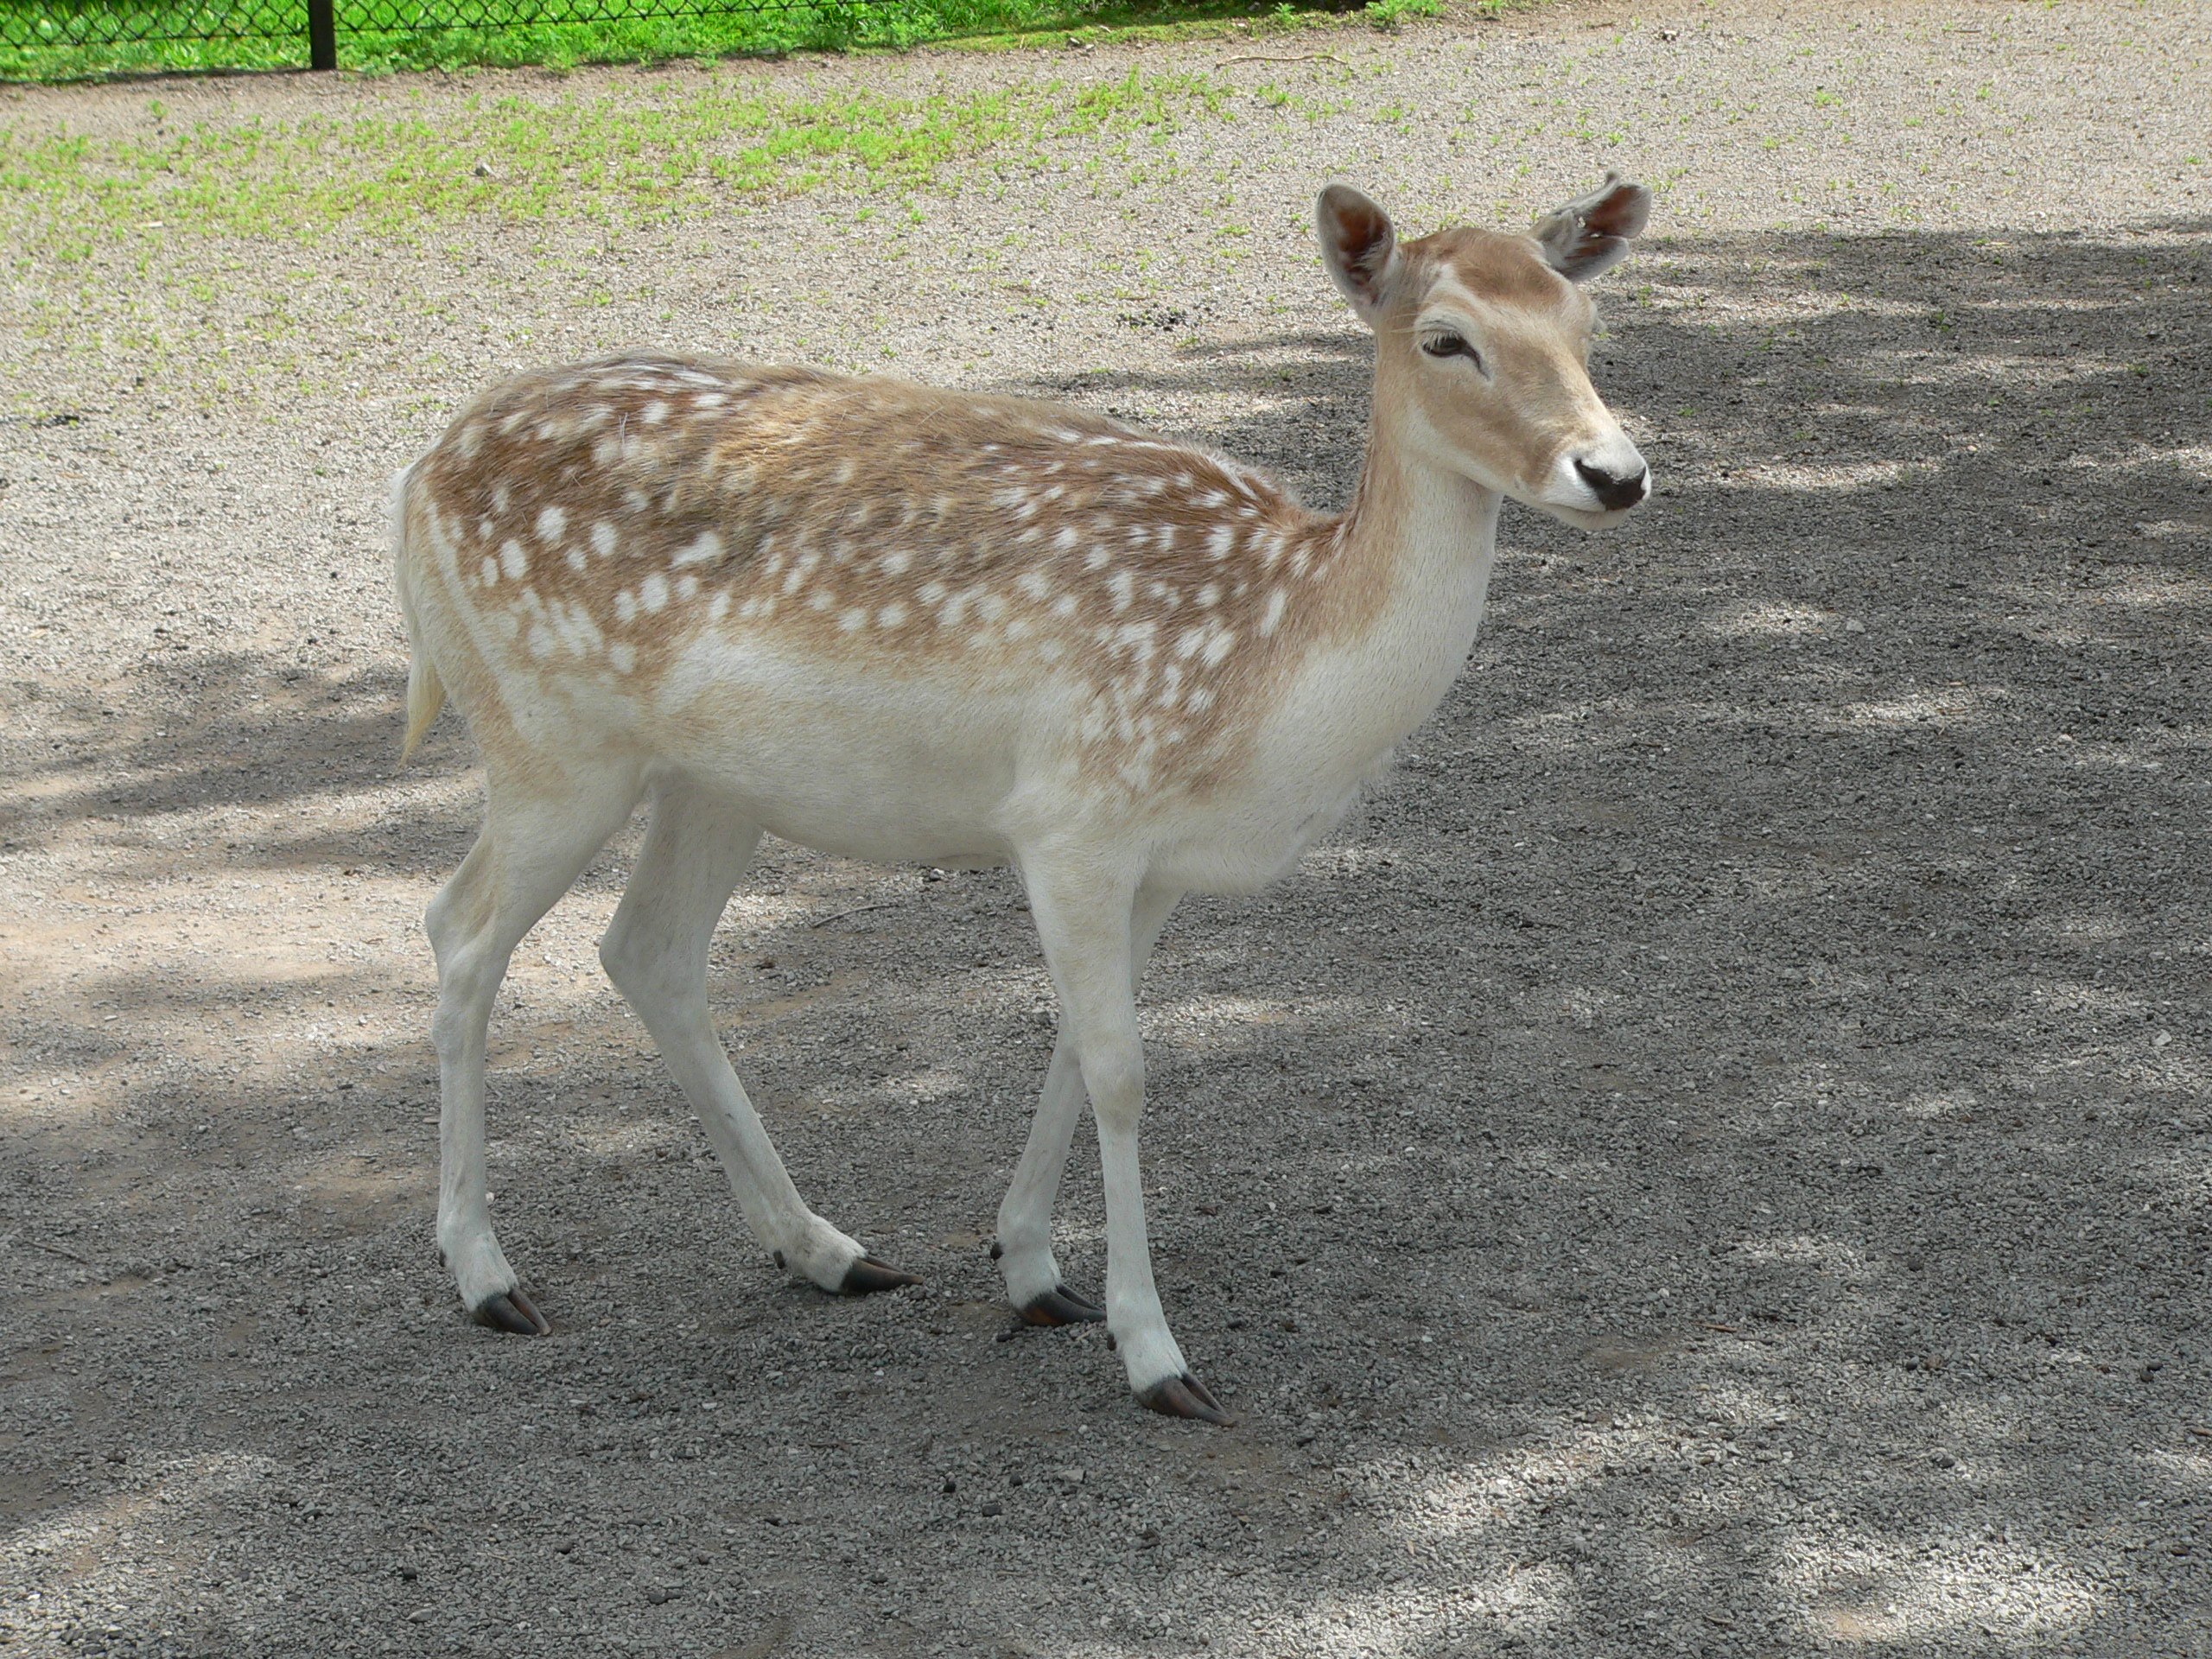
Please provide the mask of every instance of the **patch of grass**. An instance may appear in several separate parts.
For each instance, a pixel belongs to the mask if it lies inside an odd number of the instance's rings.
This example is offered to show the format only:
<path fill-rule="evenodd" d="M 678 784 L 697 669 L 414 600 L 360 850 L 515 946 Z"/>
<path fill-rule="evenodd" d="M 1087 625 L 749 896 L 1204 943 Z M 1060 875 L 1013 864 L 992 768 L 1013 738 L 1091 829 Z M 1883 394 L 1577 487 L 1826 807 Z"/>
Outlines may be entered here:
<path fill-rule="evenodd" d="M 339 0 L 337 42 L 340 67 L 367 72 L 531 65 L 561 68 L 588 62 L 641 62 L 736 55 L 776 56 L 802 50 L 900 49 L 931 41 L 1033 41 L 1039 37 L 1202 30 L 1268 10 L 1248 0 L 763 0 L 708 16 L 651 17 L 656 0 L 628 0 L 639 15 L 578 23 L 533 22 L 505 29 L 440 29 L 450 0 Z M 302 9 L 275 0 L 0 0 L 0 79 L 54 80 L 136 73 L 305 67 L 308 51 Z M 1443 0 L 1372 0 L 1365 14 L 1381 24 L 1440 13 Z M 1358 0 L 1300 0 L 1272 8 L 1292 20 L 1355 8 Z M 219 39 L 111 41 L 115 35 L 183 34 L 200 29 L 275 29 Z M 1492 9 L 1504 0 L 1482 0 L 1478 9 Z M 543 0 L 519 0 L 518 10 Z"/>
<path fill-rule="evenodd" d="M 1441 15 L 1444 10 L 1442 0 L 1369 0 L 1362 14 L 1377 29 L 1393 29 L 1408 17 L 1433 17 Z"/>
<path fill-rule="evenodd" d="M 338 231 L 410 241 L 442 222 L 487 216 L 513 221 L 576 218 L 634 223 L 703 210 L 730 196 L 804 192 L 836 180 L 892 192 L 926 183 L 954 161 L 1015 160 L 1063 140 L 1146 133 L 1165 137 L 1193 116 L 1233 120 L 1242 93 L 1205 76 L 1137 72 L 1079 89 L 1058 81 L 928 96 L 782 94 L 731 81 L 641 103 L 600 99 L 471 98 L 456 111 L 261 119 L 130 137 L 0 130 L 0 223 L 19 247 L 64 261 L 86 257 L 96 239 L 193 236 L 313 238 Z"/>

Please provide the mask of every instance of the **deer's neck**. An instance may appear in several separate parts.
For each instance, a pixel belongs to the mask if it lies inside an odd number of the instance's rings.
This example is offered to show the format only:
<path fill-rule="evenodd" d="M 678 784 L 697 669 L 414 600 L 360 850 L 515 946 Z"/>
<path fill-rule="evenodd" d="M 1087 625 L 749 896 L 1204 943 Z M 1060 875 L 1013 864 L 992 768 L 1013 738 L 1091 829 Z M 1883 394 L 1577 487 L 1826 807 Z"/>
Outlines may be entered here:
<path fill-rule="evenodd" d="M 1379 753 L 1398 743 L 1433 711 L 1466 658 L 1482 614 L 1494 557 L 1500 496 L 1461 476 L 1426 462 L 1411 449 L 1397 423 L 1382 411 L 1380 400 L 1358 487 L 1338 529 L 1344 540 L 1343 576 L 1362 588 L 1370 622 L 1355 646 L 1363 740 Z"/>

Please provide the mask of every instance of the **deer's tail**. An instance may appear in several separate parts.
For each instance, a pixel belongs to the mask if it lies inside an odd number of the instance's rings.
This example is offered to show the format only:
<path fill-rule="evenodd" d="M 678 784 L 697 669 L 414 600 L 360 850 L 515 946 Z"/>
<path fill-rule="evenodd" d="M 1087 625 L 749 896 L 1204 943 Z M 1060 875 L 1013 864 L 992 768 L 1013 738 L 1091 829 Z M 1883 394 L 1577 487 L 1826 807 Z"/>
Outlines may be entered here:
<path fill-rule="evenodd" d="M 402 765 L 408 760 L 446 703 L 446 691 L 424 644 L 416 613 L 407 533 L 406 492 L 412 467 L 396 474 L 391 485 L 390 517 L 396 588 L 410 645 L 410 659 L 406 698 L 406 725 L 401 756 Z"/>

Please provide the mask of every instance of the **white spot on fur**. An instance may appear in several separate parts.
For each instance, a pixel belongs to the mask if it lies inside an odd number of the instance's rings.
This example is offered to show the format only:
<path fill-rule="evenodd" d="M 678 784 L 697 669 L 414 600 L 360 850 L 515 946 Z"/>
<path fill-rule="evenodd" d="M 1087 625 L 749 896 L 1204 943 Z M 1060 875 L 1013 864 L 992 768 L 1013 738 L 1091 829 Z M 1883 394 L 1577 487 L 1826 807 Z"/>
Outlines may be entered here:
<path fill-rule="evenodd" d="M 614 601 L 614 608 L 618 620 L 625 624 L 632 622 L 639 613 L 635 596 L 626 588 L 617 593 Z"/>
<path fill-rule="evenodd" d="M 696 575 L 687 573 L 679 578 L 675 586 L 676 597 L 681 601 L 688 601 L 696 597 L 700 590 L 700 582 Z"/>
<path fill-rule="evenodd" d="M 594 551 L 602 558 L 612 556 L 616 550 L 618 538 L 614 525 L 609 521 L 601 520 L 594 524 L 590 533 L 591 542 Z"/>
<path fill-rule="evenodd" d="M 1270 637 L 1279 625 L 1285 609 L 1287 596 L 1283 589 L 1278 588 L 1270 591 L 1257 626 L 1261 637 Z"/>
<path fill-rule="evenodd" d="M 1016 587 L 1030 599 L 1041 602 L 1049 596 L 1052 587 L 1051 580 L 1042 570 L 1030 569 L 1017 579 Z"/>
<path fill-rule="evenodd" d="M 849 632 L 857 631 L 868 622 L 868 613 L 864 607 L 854 607 L 842 611 L 838 620 L 838 626 L 841 632 Z"/>
<path fill-rule="evenodd" d="M 894 575 L 903 573 L 911 564 L 912 554 L 904 550 L 896 550 L 881 556 L 880 566 L 885 574 Z"/>
<path fill-rule="evenodd" d="M 536 521 L 536 533 L 541 541 L 550 545 L 559 539 L 566 529 L 566 512 L 558 505 L 549 505 L 541 510 Z"/>
<path fill-rule="evenodd" d="M 1210 559 L 1219 560 L 1226 556 L 1233 545 L 1236 533 L 1233 525 L 1219 524 L 1209 535 L 1207 550 Z"/>
<path fill-rule="evenodd" d="M 657 398 L 645 405 L 639 411 L 639 418 L 643 424 L 658 425 L 665 421 L 670 411 L 670 405 L 665 400 Z"/>
<path fill-rule="evenodd" d="M 886 627 L 895 627 L 904 623 L 908 617 L 908 608 L 903 602 L 895 601 L 883 606 L 879 612 L 877 619 L 880 625 Z"/>
<path fill-rule="evenodd" d="M 528 571 L 529 561 L 518 540 L 510 537 L 502 543 L 499 555 L 501 569 L 510 580 L 520 580 Z"/>
<path fill-rule="evenodd" d="M 612 666 L 619 672 L 626 674 L 633 671 L 636 664 L 636 652 L 633 645 L 627 642 L 618 642 L 610 647 L 608 655 Z"/>
<path fill-rule="evenodd" d="M 1113 609 L 1117 613 L 1128 607 L 1133 598 L 1135 582 L 1134 575 L 1127 570 L 1117 571 L 1109 578 L 1107 585 L 1112 599 Z"/>
<path fill-rule="evenodd" d="M 499 579 L 499 565 L 495 559 L 487 556 L 482 563 L 481 572 L 482 585 L 487 588 L 496 586 Z"/>
<path fill-rule="evenodd" d="M 647 613 L 658 613 L 665 607 L 670 600 L 670 588 L 665 577 L 656 570 L 649 574 L 639 582 L 639 595 L 640 603 Z"/>
<path fill-rule="evenodd" d="M 671 556 L 671 568 L 679 568 L 689 565 L 715 562 L 721 557 L 723 543 L 718 533 L 710 530 L 703 532 Z"/>
<path fill-rule="evenodd" d="M 1053 601 L 1050 608 L 1054 616 L 1062 619 L 1072 618 L 1077 608 L 1077 597 L 1071 594 L 1064 594 Z"/>

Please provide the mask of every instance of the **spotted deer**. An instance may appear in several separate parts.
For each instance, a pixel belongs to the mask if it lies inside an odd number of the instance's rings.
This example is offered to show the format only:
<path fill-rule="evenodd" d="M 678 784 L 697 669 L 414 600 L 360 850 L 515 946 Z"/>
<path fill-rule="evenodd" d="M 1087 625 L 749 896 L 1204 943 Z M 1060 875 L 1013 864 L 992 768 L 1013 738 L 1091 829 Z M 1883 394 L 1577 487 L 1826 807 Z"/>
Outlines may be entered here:
<path fill-rule="evenodd" d="M 1105 1319 L 1138 1401 L 1167 1415 L 1229 1421 L 1189 1368 L 1163 1313 L 1150 1262 L 1137 1151 L 1144 1074 L 1135 988 L 1173 906 L 1185 892 L 1249 892 L 1287 872 L 1439 702 L 1468 652 L 1484 604 L 1503 497 L 1589 529 L 1616 524 L 1647 495 L 1648 469 L 1587 378 L 1593 310 L 1579 285 L 1624 257 L 1649 216 L 1649 193 L 1610 175 L 1599 190 L 1541 218 L 1529 236 L 1454 227 L 1402 245 L 1381 207 L 1341 184 L 1319 198 L 1323 263 L 1376 341 L 1366 461 L 1348 511 L 1324 515 L 1235 460 L 1067 406 L 794 369 L 636 353 L 524 375 L 480 397 L 395 484 L 397 588 L 412 652 L 406 746 L 410 753 L 448 697 L 465 713 L 488 773 L 482 833 L 426 917 L 441 988 L 433 1030 L 442 1076 L 438 1240 L 467 1307 L 486 1324 L 523 1334 L 549 1330 L 493 1235 L 485 1183 L 484 1077 L 487 1017 L 512 950 L 643 798 L 651 823 L 600 954 L 702 1117 L 751 1230 L 788 1274 L 832 1292 L 868 1293 L 918 1282 L 808 1209 L 715 1038 L 705 992 L 709 938 L 763 832 L 849 857 L 1013 868 L 1024 884 L 1060 1012 L 1041 1099 L 997 1222 L 998 1259 L 1012 1306 L 1033 1325 Z M 1103 1308 L 1067 1287 L 1052 1250 L 1050 1215 L 1084 1099 L 1095 1113 L 1109 1224 Z"/>

